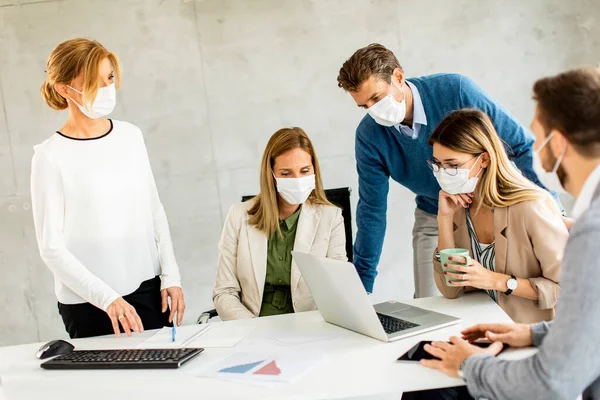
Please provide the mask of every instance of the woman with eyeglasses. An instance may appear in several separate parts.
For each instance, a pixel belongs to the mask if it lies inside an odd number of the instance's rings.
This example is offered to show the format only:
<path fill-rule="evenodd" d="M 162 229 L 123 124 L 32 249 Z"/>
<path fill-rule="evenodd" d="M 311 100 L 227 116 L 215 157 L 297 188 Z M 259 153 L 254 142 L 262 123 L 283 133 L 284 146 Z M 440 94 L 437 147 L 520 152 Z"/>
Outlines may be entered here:
<path fill-rule="evenodd" d="M 441 187 L 439 198 L 438 225 L 439 230 L 438 247 L 434 255 L 434 276 L 438 289 L 446 298 L 455 298 L 468 291 L 483 290 L 517 323 L 530 323 L 553 319 L 559 292 L 561 253 L 569 235 L 558 207 L 551 195 L 525 178 L 510 161 L 503 145 L 489 117 L 479 110 L 465 109 L 450 113 L 432 133 L 428 143 L 433 146 L 433 158 L 427 162 Z M 455 256 L 449 258 L 450 263 L 444 266 L 457 272 L 445 271 L 440 262 L 440 250 L 459 248 L 469 250 L 470 260 Z"/>

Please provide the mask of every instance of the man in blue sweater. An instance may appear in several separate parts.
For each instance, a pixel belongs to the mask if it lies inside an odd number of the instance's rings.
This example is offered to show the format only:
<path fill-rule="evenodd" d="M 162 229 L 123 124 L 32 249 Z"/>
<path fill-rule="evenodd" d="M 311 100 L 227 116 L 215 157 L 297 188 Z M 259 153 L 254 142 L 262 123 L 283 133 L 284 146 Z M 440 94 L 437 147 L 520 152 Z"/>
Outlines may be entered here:
<path fill-rule="evenodd" d="M 355 149 L 359 182 L 359 200 L 356 215 L 358 230 L 354 248 L 354 264 L 367 291 L 372 292 L 383 244 L 386 228 L 387 198 L 390 178 L 411 190 L 417 195 L 413 236 L 413 258 L 415 298 L 439 295 L 433 277 L 433 254 L 437 244 L 437 212 L 439 185 L 425 162 L 432 157 L 432 148 L 427 143 L 429 136 L 441 120 L 451 111 L 468 107 L 477 108 L 487 113 L 491 118 L 500 136 L 507 145 L 509 154 L 526 177 L 541 186 L 537 176 L 532 167 L 532 152 L 533 137 L 517 120 L 467 77 L 456 74 L 439 74 L 416 78 L 405 79 L 403 70 L 398 60 L 390 50 L 379 44 L 373 44 L 358 50 L 343 64 L 338 76 L 338 85 L 351 95 L 358 106 L 367 110 L 367 114 L 360 123 L 356 131 Z"/>

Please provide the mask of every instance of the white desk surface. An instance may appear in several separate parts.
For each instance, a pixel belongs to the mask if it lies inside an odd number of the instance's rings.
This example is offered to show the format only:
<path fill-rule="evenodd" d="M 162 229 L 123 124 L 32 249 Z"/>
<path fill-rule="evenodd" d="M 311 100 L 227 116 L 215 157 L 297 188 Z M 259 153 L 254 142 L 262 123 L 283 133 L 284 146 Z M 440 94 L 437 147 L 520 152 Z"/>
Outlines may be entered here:
<path fill-rule="evenodd" d="M 484 293 L 476 293 L 453 300 L 437 297 L 407 301 L 411 304 L 459 317 L 463 320 L 457 325 L 390 343 L 385 343 L 326 323 L 318 312 L 313 312 L 229 322 L 218 322 L 234 330 L 239 326 L 255 326 L 255 330 L 234 348 L 207 349 L 198 357 L 177 370 L 126 370 L 50 371 L 39 368 L 41 362 L 33 356 L 42 343 L 0 348 L 0 399 L 14 400 L 42 399 L 46 400 L 145 399 L 163 399 L 170 400 L 215 398 L 248 399 L 329 399 L 390 394 L 411 390 L 461 385 L 463 381 L 446 377 L 442 373 L 424 368 L 416 363 L 397 363 L 396 359 L 420 340 L 446 340 L 464 328 L 481 322 L 511 322 L 510 318 Z M 295 382 L 270 388 L 193 376 L 185 372 L 204 363 L 216 361 L 236 352 L 252 350 L 261 339 L 272 332 L 289 332 L 325 334 L 339 332 L 344 334 L 338 339 L 307 345 L 306 350 L 326 353 L 326 359 Z M 147 332 L 133 337 L 109 337 L 72 340 L 77 349 L 121 348 L 134 347 L 153 333 Z"/>

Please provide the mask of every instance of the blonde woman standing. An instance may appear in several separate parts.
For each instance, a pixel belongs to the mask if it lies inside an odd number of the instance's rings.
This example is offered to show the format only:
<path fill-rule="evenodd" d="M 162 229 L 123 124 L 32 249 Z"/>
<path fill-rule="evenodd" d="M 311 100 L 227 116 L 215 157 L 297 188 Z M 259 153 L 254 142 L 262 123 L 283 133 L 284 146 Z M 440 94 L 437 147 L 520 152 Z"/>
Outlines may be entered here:
<path fill-rule="evenodd" d="M 232 206 L 227 216 L 219 246 L 219 260 L 213 299 L 218 314 L 224 320 L 229 320 L 307 311 L 317 309 L 313 299 L 292 258 L 292 250 L 346 261 L 344 222 L 340 208 L 329 203 L 324 192 L 317 158 L 312 143 L 304 131 L 299 128 L 286 128 L 278 131 L 270 138 L 262 159 L 260 175 L 260 193 L 250 201 Z"/>
<path fill-rule="evenodd" d="M 68 117 L 64 126 L 36 148 L 32 163 L 31 189 L 34 220 L 41 257 L 54 275 L 58 308 L 71 339 L 124 332 L 129 335 L 170 324 L 177 312 L 177 324 L 181 323 L 185 306 L 179 270 L 175 258 L 167 219 L 158 195 L 142 133 L 138 127 L 126 122 L 106 119 L 116 105 L 116 91 L 121 81 L 120 66 L 117 57 L 97 42 L 85 39 L 72 39 L 58 45 L 50 55 L 47 65 L 47 78 L 40 89 L 44 101 L 54 110 L 68 110 Z"/>
<path fill-rule="evenodd" d="M 465 109 L 450 113 L 432 133 L 429 142 L 433 147 L 433 157 L 428 163 L 442 189 L 439 196 L 438 226 L 439 230 L 438 250 L 460 248 L 468 249 L 472 260 L 469 266 L 448 265 L 461 273 L 444 272 L 440 263 L 439 250 L 434 257 L 435 284 L 445 297 L 456 298 L 466 291 L 478 289 L 485 290 L 515 322 L 530 323 L 553 319 L 555 306 L 559 295 L 561 254 L 568 237 L 568 232 L 556 203 L 549 194 L 526 179 L 510 162 L 503 144 L 488 116 L 479 110 Z M 451 261 L 465 263 L 464 257 L 452 257 Z M 446 277 L 450 277 L 450 284 L 446 284 Z"/>

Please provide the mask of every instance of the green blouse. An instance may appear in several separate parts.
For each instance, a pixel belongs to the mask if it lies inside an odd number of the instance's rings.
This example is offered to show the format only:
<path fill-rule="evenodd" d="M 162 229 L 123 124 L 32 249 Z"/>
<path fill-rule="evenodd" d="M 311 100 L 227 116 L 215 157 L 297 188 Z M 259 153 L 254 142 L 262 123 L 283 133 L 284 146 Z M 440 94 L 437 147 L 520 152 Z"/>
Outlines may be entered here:
<path fill-rule="evenodd" d="M 301 211 L 301 206 L 297 211 L 286 219 L 280 222 L 280 227 L 282 238 L 276 231 L 268 242 L 267 261 L 267 269 L 260 316 L 266 316 L 282 314 L 293 313 L 294 311 L 291 292 L 291 268 L 292 258 L 291 251 L 293 250 L 299 216 Z"/>

